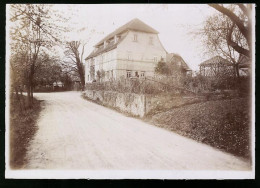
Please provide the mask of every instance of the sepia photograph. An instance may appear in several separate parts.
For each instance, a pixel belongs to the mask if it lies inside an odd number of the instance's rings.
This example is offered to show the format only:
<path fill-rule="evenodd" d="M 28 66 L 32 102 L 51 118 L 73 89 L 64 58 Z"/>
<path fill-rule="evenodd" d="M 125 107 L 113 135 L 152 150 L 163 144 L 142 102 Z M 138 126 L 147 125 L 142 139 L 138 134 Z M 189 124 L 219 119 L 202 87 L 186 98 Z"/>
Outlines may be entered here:
<path fill-rule="evenodd" d="M 255 4 L 239 4 L 6 4 L 6 101 L 5 114 L 6 118 L 5 145 L 5 178 L 10 179 L 166 179 L 255 179 Z"/>

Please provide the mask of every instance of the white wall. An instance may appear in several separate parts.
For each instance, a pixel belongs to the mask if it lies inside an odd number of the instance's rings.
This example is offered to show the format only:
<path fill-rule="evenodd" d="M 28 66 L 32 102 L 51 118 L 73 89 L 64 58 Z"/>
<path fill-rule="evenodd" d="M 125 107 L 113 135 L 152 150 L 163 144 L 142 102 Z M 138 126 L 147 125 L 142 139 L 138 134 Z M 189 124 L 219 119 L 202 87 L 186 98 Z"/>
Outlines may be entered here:
<path fill-rule="evenodd" d="M 134 74 L 136 70 L 139 72 L 139 76 L 141 71 L 145 71 L 145 76 L 153 76 L 154 74 L 154 69 L 161 57 L 165 59 L 166 59 L 166 52 L 159 40 L 158 35 L 156 34 L 146 33 L 135 31 L 129 31 L 128 34 L 122 42 L 118 45 L 117 50 L 117 58 L 118 60 L 117 65 L 118 73 L 118 77 L 123 76 L 121 75 L 126 76 L 126 71 L 123 70 L 132 70 Z M 150 37 L 154 38 L 153 39 L 153 45 L 149 44 Z M 134 41 L 134 35 L 137 35 L 137 41 Z"/>
<path fill-rule="evenodd" d="M 126 77 L 126 71 L 128 70 L 132 71 L 132 76 L 137 71 L 140 77 L 141 72 L 145 72 L 145 76 L 153 76 L 155 67 L 162 57 L 166 61 L 166 52 L 159 39 L 158 35 L 156 34 L 147 33 L 135 31 L 130 31 L 126 33 L 126 37 L 119 43 L 116 49 L 104 53 L 93 58 L 95 66 L 95 75 L 98 70 L 105 70 L 106 74 L 104 81 L 108 80 L 113 76 L 114 79 L 118 79 L 122 76 Z M 90 73 L 90 69 L 89 64 L 90 66 L 91 58 L 86 62 L 86 66 L 85 73 L 86 83 L 93 81 L 88 79 Z M 151 45 L 150 43 L 150 36 L 153 40 Z M 135 34 L 137 37 L 137 41 L 134 41 Z M 110 72 L 113 71 L 113 74 Z"/>
<path fill-rule="evenodd" d="M 95 80 L 96 78 L 98 69 L 99 71 L 104 70 L 106 73 L 106 77 L 104 78 L 106 82 L 110 77 L 111 79 L 111 71 L 116 69 L 116 53 L 117 55 L 116 49 L 115 49 L 108 52 L 103 53 L 93 58 L 93 60 L 92 59 L 92 58 L 87 60 L 86 62 L 85 73 L 85 83 L 92 82 L 92 79 L 88 80 L 88 74 L 90 78 L 90 69 L 91 61 L 95 61 L 94 62 L 95 68 Z M 113 73 L 113 77 L 115 78 L 116 73 Z"/>

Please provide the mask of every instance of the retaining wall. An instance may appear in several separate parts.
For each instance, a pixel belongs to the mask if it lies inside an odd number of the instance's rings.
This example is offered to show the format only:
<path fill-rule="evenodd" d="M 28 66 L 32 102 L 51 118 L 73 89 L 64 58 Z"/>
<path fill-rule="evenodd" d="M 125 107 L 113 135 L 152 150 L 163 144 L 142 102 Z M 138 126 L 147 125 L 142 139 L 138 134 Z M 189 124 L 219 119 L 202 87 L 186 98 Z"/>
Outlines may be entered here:
<path fill-rule="evenodd" d="M 84 96 L 92 100 L 100 103 L 106 106 L 107 106 L 120 109 L 121 111 L 126 112 L 135 116 L 138 116 L 143 117 L 145 114 L 145 95 L 141 95 L 132 93 L 121 93 L 110 91 L 103 91 L 87 90 L 83 92 Z"/>
<path fill-rule="evenodd" d="M 83 92 L 83 95 L 89 99 L 107 106 L 119 109 L 121 111 L 126 112 L 132 115 L 142 117 L 145 115 L 150 115 L 162 111 L 160 110 L 165 110 L 180 106 L 189 103 L 200 100 L 193 97 L 192 98 L 188 97 L 176 97 L 169 95 L 149 95 L 130 93 L 121 93 L 110 91 L 103 91 L 87 90 Z"/>

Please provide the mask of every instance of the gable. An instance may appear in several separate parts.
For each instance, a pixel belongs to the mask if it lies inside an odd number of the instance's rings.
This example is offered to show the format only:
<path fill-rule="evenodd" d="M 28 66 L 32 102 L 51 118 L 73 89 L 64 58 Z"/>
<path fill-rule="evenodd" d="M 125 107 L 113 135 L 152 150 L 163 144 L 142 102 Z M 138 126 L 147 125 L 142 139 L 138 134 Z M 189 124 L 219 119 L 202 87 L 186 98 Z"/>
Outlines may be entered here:
<path fill-rule="evenodd" d="M 164 58 L 166 58 L 166 52 L 164 48 L 161 43 L 157 34 L 149 33 L 138 31 L 129 31 L 127 34 L 127 35 L 123 41 L 118 45 L 118 50 L 124 51 L 129 50 L 127 51 L 131 51 L 134 53 L 149 53 L 156 55 L 164 53 Z M 152 44 L 150 44 L 150 40 L 152 40 Z"/>
<path fill-rule="evenodd" d="M 129 30 L 142 31 L 142 32 L 158 34 L 158 31 L 157 31 L 140 20 L 136 18 L 137 19 L 134 19 L 122 26 L 117 29 L 113 32 L 108 35 L 96 44 L 95 47 L 99 46 L 100 45 L 105 41 L 115 36 L 116 35 Z"/>

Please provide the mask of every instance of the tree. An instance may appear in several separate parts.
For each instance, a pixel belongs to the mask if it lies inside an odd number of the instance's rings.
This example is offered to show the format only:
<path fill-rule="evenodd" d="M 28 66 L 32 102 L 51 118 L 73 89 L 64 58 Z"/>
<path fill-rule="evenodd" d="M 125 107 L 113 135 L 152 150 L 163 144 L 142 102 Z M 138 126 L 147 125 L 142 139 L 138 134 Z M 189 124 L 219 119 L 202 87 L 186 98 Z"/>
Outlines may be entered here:
<path fill-rule="evenodd" d="M 216 56 L 218 55 L 226 59 L 234 65 L 234 70 L 236 77 L 239 77 L 239 69 L 238 67 L 240 62 L 239 61 L 240 54 L 233 48 L 229 45 L 227 38 L 229 34 L 230 27 L 232 27 L 232 21 L 227 17 L 222 14 L 216 14 L 214 15 L 209 17 L 206 21 L 203 29 L 201 33 L 199 33 L 205 37 L 204 43 L 206 51 L 212 56 Z M 245 38 L 242 35 L 240 31 L 236 28 L 233 31 L 233 33 L 232 40 L 237 43 L 243 48 L 248 48 Z"/>
<path fill-rule="evenodd" d="M 34 86 L 39 85 L 52 85 L 54 82 L 61 81 L 62 77 L 62 68 L 60 64 L 60 60 L 56 57 L 52 57 L 48 54 L 46 53 L 42 53 L 44 54 L 39 54 L 39 57 L 36 63 L 35 69 Z"/>
<path fill-rule="evenodd" d="M 155 68 L 155 72 L 159 74 L 166 75 L 170 75 L 170 71 L 168 65 L 167 66 L 166 62 L 161 61 L 160 60 Z"/>
<path fill-rule="evenodd" d="M 81 42 L 79 41 L 72 41 L 66 43 L 66 49 L 65 53 L 66 57 L 70 59 L 70 61 L 65 61 L 63 65 L 70 70 L 78 73 L 80 79 L 81 85 L 83 90 L 84 89 L 85 81 L 85 75 L 83 61 L 84 50 L 85 44 L 81 44 Z M 82 48 L 81 53 L 79 52 L 80 48 L 81 46 Z"/>
<path fill-rule="evenodd" d="M 40 53 L 44 49 L 48 49 L 57 44 L 59 41 L 58 37 L 62 28 L 57 26 L 53 20 L 54 14 L 51 9 L 51 5 L 33 4 L 14 4 L 10 6 L 10 20 L 14 25 L 10 28 L 11 44 L 11 58 L 17 59 L 20 61 L 13 62 L 13 68 L 16 69 L 15 72 L 19 72 L 23 77 L 25 82 L 27 93 L 27 102 L 29 107 L 31 107 L 33 100 L 33 80 L 34 82 L 36 64 Z"/>
<path fill-rule="evenodd" d="M 227 26 L 228 32 L 226 38 L 228 45 L 228 46 L 232 47 L 235 51 L 248 57 L 251 58 L 252 54 L 252 5 L 250 4 L 245 5 L 243 4 L 236 4 L 236 7 L 232 8 L 231 6 L 226 6 L 218 4 L 209 4 L 209 6 L 215 9 L 224 15 L 229 18 L 232 23 L 228 28 Z M 247 44 L 247 48 L 241 46 L 238 42 L 233 40 L 234 36 L 234 32 L 236 29 L 240 32 L 245 39 L 245 40 Z"/>

